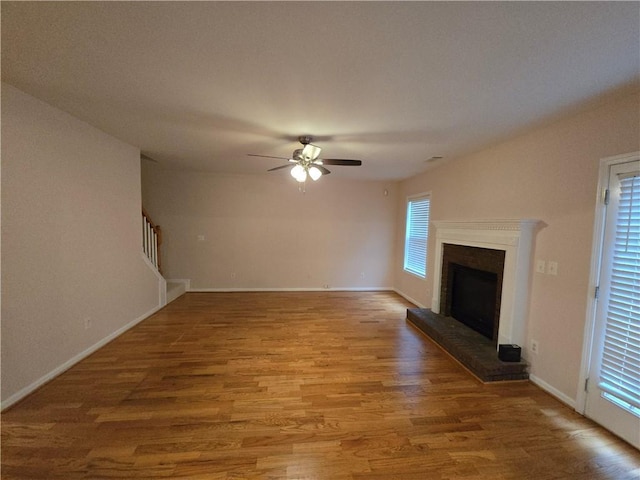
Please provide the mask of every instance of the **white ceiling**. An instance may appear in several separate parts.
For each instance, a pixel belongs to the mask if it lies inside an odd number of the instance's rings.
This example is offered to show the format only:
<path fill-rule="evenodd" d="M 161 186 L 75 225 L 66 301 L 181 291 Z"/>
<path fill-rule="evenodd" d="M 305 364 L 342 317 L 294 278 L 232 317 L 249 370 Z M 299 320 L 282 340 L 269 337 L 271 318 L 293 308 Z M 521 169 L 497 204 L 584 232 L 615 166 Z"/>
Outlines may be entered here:
<path fill-rule="evenodd" d="M 491 144 L 640 81 L 640 11 L 639 2 L 487 2 L 2 2 L 2 80 L 7 82 L 137 147 L 166 167 L 219 172 L 267 174 L 266 170 L 284 163 L 277 160 L 248 157 L 248 153 L 288 157 L 297 146 L 296 136 L 311 133 L 327 158 L 363 159 L 363 167 L 331 166 L 335 176 L 370 179 L 402 179 L 427 169 L 429 157 L 441 155 L 447 160 Z M 283 170 L 268 175 L 284 175 Z"/>

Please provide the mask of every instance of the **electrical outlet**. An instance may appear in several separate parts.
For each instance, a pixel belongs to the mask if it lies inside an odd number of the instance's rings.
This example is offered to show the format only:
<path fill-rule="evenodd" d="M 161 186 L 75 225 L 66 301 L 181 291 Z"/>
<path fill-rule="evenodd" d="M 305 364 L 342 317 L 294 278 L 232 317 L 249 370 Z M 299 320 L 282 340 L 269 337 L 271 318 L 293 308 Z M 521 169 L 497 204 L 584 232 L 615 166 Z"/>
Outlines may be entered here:
<path fill-rule="evenodd" d="M 236 272 L 232 272 L 231 275 L 230 273 L 231 279 L 235 279 L 237 276 Z"/>
<path fill-rule="evenodd" d="M 539 345 L 537 340 L 531 340 L 530 349 L 532 353 L 537 355 L 539 351 Z"/>
<path fill-rule="evenodd" d="M 200 241 L 204 241 L 205 239 L 205 235 L 199 234 L 201 235 L 197 235 L 197 240 Z"/>
<path fill-rule="evenodd" d="M 85 330 L 86 330 L 90 329 L 92 325 L 92 321 L 90 317 L 88 317 L 84 319 L 84 326 Z"/>
<path fill-rule="evenodd" d="M 361 272 L 360 276 L 362 280 L 363 279 L 365 278 L 365 272 Z"/>
<path fill-rule="evenodd" d="M 558 262 L 554 261 L 549 261 L 547 265 L 547 274 L 552 275 L 557 275 L 558 273 Z"/>
<path fill-rule="evenodd" d="M 546 269 L 545 260 L 537 260 L 536 265 L 536 272 L 544 274 Z"/>

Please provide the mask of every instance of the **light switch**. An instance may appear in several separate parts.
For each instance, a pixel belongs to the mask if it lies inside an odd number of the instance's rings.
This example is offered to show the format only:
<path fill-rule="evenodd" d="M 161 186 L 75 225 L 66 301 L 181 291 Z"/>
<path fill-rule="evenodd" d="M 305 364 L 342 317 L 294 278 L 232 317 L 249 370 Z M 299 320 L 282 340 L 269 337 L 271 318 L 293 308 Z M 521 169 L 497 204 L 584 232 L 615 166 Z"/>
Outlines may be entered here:
<path fill-rule="evenodd" d="M 544 260 L 537 260 L 536 267 L 536 272 L 544 274 L 545 272 L 546 265 Z"/>
<path fill-rule="evenodd" d="M 555 261 L 549 261 L 547 265 L 547 274 L 552 275 L 557 275 L 558 273 L 558 263 Z"/>

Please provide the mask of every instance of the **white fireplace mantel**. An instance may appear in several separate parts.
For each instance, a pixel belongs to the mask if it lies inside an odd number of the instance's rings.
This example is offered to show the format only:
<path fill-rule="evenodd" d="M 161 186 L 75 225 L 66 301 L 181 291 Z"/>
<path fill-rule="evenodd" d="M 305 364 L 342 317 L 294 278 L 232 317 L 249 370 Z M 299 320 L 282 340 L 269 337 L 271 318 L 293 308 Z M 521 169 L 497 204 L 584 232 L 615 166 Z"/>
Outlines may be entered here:
<path fill-rule="evenodd" d="M 505 251 L 505 257 L 498 333 L 498 344 L 516 344 L 524 347 L 526 338 L 529 294 L 533 249 L 533 242 L 536 231 L 542 222 L 531 219 L 515 220 L 448 221 L 437 221 L 431 222 L 436 228 L 435 266 L 432 305 L 432 311 L 440 314 L 440 302 L 443 244 L 454 244 Z"/>

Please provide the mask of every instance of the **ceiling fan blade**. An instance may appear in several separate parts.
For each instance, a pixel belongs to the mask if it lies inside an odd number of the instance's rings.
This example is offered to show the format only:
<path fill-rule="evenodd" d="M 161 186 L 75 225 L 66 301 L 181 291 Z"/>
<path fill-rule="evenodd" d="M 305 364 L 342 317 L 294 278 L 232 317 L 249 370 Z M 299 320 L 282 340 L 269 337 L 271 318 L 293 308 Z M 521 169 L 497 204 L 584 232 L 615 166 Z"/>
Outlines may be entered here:
<path fill-rule="evenodd" d="M 319 164 L 315 163 L 313 163 L 312 166 L 318 169 L 322 172 L 323 175 L 327 175 L 331 173 L 328 169 Z"/>
<path fill-rule="evenodd" d="M 246 154 L 249 156 L 267 158 L 279 159 L 284 160 L 289 160 L 289 158 L 285 157 L 270 156 L 255 154 Z"/>
<path fill-rule="evenodd" d="M 362 161 L 360 160 L 342 159 L 322 159 L 321 161 L 323 165 L 330 165 L 353 166 L 358 166 L 362 165 Z"/>
<path fill-rule="evenodd" d="M 294 166 L 292 165 L 288 164 L 290 165 L 284 165 L 272 168 L 266 171 L 273 171 L 282 169 L 286 168 L 290 168 Z"/>

